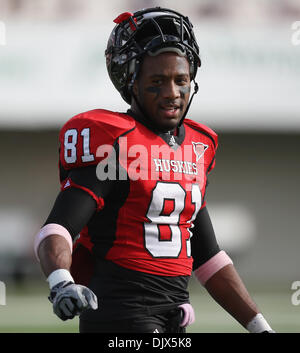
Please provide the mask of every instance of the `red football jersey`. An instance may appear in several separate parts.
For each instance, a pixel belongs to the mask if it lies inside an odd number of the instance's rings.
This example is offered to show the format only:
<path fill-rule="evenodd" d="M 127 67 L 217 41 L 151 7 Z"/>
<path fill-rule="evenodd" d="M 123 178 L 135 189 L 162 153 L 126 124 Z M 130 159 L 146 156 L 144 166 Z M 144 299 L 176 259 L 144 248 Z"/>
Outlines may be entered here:
<path fill-rule="evenodd" d="M 69 177 L 62 182 L 62 189 L 73 186 L 80 187 L 91 194 L 97 202 L 99 210 L 94 217 L 93 226 L 84 228 L 78 241 L 93 250 L 102 246 L 102 238 L 107 242 L 106 233 L 112 232 L 110 243 L 103 256 L 121 266 L 134 270 L 164 276 L 190 275 L 192 270 L 191 244 L 190 240 L 192 235 L 191 228 L 198 211 L 205 205 L 204 198 L 207 181 L 207 175 L 214 167 L 217 144 L 217 135 L 208 127 L 190 120 L 186 119 L 175 135 L 155 133 L 129 115 L 105 110 L 93 110 L 73 117 L 65 124 L 60 133 L 60 162 L 65 170 L 93 165 L 96 165 L 98 179 L 126 180 L 128 190 L 126 196 L 117 209 L 103 198 L 96 195 L 84 185 L 75 185 Z M 117 171 L 109 166 L 117 157 L 120 167 Z M 109 217 L 113 220 L 113 226 L 101 225 L 107 222 Z M 102 219 L 97 224 L 97 217 Z M 101 213 L 109 216 L 101 217 Z M 106 207 L 111 209 L 107 212 Z"/>

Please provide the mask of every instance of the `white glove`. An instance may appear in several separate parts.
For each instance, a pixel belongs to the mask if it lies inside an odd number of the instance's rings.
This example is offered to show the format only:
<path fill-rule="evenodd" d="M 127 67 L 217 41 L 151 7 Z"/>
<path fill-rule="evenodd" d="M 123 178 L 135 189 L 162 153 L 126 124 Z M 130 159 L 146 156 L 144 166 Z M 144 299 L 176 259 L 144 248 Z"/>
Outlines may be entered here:
<path fill-rule="evenodd" d="M 91 309 L 96 310 L 98 307 L 97 298 L 95 294 L 88 288 L 84 286 L 76 284 L 70 281 L 62 281 L 54 286 L 51 290 L 49 298 L 50 301 L 53 305 L 53 311 L 60 319 L 64 321 L 68 319 L 73 319 L 76 315 L 80 315 L 84 310 Z"/>

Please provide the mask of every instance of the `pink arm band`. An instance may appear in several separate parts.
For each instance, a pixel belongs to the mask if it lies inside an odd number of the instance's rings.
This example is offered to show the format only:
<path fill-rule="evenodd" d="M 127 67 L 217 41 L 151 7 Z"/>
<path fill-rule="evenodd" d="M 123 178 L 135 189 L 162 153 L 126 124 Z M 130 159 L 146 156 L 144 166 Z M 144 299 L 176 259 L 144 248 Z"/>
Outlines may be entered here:
<path fill-rule="evenodd" d="M 72 238 L 70 234 L 67 229 L 62 226 L 58 224 L 52 223 L 50 223 L 41 228 L 40 232 L 35 236 L 34 243 L 34 250 L 36 257 L 39 262 L 38 251 L 39 246 L 43 240 L 49 236 L 53 235 L 57 235 L 61 236 L 66 239 L 70 248 L 72 254 L 73 245 Z"/>
<path fill-rule="evenodd" d="M 226 253 L 226 252 L 222 250 L 222 251 L 219 252 L 206 262 L 194 271 L 194 274 L 201 284 L 204 285 L 207 281 L 210 278 L 223 267 L 229 264 L 233 264 L 232 260 L 230 258 Z"/>

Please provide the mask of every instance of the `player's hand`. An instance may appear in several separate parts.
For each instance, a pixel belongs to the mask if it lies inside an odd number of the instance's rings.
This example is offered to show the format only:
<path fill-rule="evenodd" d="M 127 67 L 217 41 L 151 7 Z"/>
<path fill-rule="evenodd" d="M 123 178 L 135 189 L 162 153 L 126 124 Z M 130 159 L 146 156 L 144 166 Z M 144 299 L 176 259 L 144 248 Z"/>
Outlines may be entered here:
<path fill-rule="evenodd" d="M 49 298 L 50 301 L 53 305 L 53 311 L 60 319 L 64 321 L 68 319 L 73 319 L 76 315 L 80 315 L 84 310 L 91 309 L 96 310 L 98 307 L 97 298 L 95 294 L 88 288 L 84 286 L 72 283 L 74 282 L 63 281 L 54 286 L 51 291 Z"/>

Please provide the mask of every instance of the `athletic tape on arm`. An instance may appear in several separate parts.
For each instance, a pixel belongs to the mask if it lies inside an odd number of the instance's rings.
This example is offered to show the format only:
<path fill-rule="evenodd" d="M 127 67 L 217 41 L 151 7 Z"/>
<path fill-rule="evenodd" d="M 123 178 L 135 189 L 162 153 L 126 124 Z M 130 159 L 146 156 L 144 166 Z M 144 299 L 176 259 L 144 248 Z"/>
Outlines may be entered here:
<path fill-rule="evenodd" d="M 229 264 L 233 264 L 231 258 L 226 254 L 227 253 L 223 250 L 219 252 L 206 262 L 194 271 L 194 274 L 203 286 L 207 281 L 210 278 L 217 272 L 222 268 Z"/>
<path fill-rule="evenodd" d="M 43 240 L 49 236 L 53 235 L 57 235 L 61 236 L 66 239 L 70 248 L 71 253 L 72 253 L 73 245 L 72 238 L 70 234 L 66 228 L 58 224 L 52 223 L 50 223 L 41 228 L 39 232 L 35 237 L 34 242 L 34 250 L 36 257 L 39 262 L 38 250 L 39 246 Z"/>

